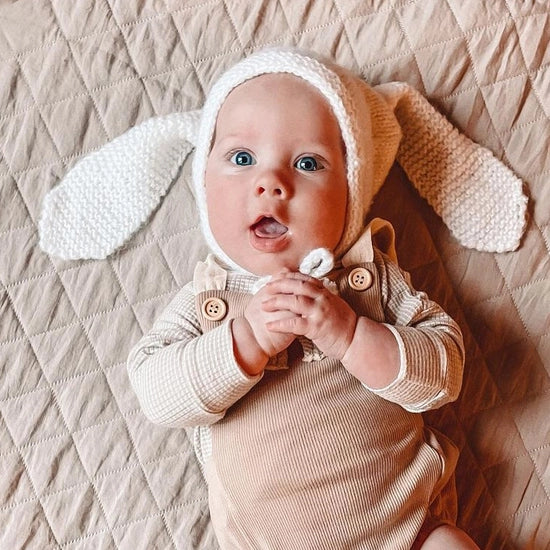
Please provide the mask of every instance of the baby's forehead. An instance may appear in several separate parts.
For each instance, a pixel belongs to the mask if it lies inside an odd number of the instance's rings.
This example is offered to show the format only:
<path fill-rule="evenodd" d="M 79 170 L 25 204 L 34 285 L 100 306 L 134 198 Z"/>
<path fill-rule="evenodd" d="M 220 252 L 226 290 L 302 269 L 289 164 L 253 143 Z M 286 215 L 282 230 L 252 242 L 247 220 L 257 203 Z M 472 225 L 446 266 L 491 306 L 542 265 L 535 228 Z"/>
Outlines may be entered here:
<path fill-rule="evenodd" d="M 340 124 L 327 97 L 311 83 L 296 75 L 282 72 L 262 74 L 245 81 L 234 88 L 226 97 L 217 114 L 213 137 L 214 142 L 218 137 L 237 132 L 259 130 L 282 136 L 291 134 L 297 139 L 301 136 L 305 139 L 335 144 L 345 150 Z M 258 126 L 258 119 L 263 122 Z"/>

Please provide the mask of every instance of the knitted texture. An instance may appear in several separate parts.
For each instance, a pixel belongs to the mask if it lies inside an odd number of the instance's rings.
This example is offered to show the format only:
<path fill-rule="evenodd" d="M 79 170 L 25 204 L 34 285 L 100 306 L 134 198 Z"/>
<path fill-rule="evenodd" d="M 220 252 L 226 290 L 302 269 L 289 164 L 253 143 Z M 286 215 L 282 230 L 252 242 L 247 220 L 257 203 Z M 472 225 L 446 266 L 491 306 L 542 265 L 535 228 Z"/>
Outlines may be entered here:
<path fill-rule="evenodd" d="M 526 223 L 527 199 L 523 193 L 521 180 L 489 151 L 462 135 L 413 88 L 403 83 L 390 83 L 373 88 L 345 69 L 296 50 L 277 48 L 260 51 L 236 64 L 221 76 L 208 94 L 202 112 L 194 111 L 153 118 L 132 129 L 77 163 L 60 184 L 46 195 L 39 225 L 40 246 L 47 252 L 65 259 L 104 258 L 121 246 L 139 229 L 156 208 L 194 145 L 196 149 L 193 165 L 193 185 L 203 233 L 210 248 L 224 263 L 239 271 L 244 271 L 220 248 L 211 231 L 207 213 L 204 176 L 219 110 L 231 90 L 248 80 L 267 73 L 288 73 L 304 79 L 326 99 L 339 125 L 346 151 L 348 202 L 343 235 L 333 254 L 339 260 L 360 235 L 373 198 L 383 183 L 396 156 L 414 186 L 440 216 L 462 245 L 484 251 L 501 252 L 518 248 Z"/>
<path fill-rule="evenodd" d="M 150 119 L 111 141 L 99 150 L 81 159 L 67 174 L 63 181 L 45 197 L 41 218 L 39 222 L 40 246 L 46 252 L 64 259 L 103 259 L 124 244 L 129 237 L 147 220 L 169 188 L 186 156 L 192 149 L 198 121 L 198 112 L 180 113 Z"/>
<path fill-rule="evenodd" d="M 212 87 L 204 104 L 193 167 L 193 180 L 203 233 L 209 246 L 224 263 L 236 270 L 243 271 L 219 246 L 211 231 L 207 213 L 204 177 L 207 160 L 212 144 L 218 112 L 226 98 L 233 89 L 251 79 L 264 74 L 279 73 L 293 74 L 311 84 L 326 99 L 339 125 L 346 151 L 346 166 L 349 198 L 343 235 L 334 253 L 337 258 L 341 257 L 357 239 L 363 228 L 365 217 L 375 194 L 381 186 L 395 158 L 401 135 L 398 123 L 390 107 L 372 88 L 343 68 L 321 60 L 293 49 L 273 48 L 258 52 L 236 64 L 222 75 Z"/>
<path fill-rule="evenodd" d="M 462 134 L 429 104 L 421 94 L 409 86 L 398 84 L 399 96 L 395 111 L 404 135 L 398 154 L 397 159 L 419 192 L 441 217 L 454 236 L 465 246 L 482 251 L 501 252 L 514 250 L 519 246 L 526 222 L 527 197 L 522 193 L 523 182 L 487 149 L 478 145 Z"/>

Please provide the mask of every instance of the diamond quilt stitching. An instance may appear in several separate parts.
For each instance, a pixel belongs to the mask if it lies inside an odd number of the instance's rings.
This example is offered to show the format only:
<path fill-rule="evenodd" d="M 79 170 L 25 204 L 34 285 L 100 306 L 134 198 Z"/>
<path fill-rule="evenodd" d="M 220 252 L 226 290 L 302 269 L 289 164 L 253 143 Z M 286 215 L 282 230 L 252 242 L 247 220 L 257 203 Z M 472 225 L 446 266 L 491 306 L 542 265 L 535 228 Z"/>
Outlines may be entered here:
<path fill-rule="evenodd" d="M 133 4 L 108 1 L 69 4 L 55 0 L 23 0 L 0 7 L 0 249 L 0 309 L 0 466 L 9 476 L 0 483 L 0 548 L 131 547 L 140 541 L 151 547 L 217 549 L 208 520 L 206 490 L 184 433 L 152 427 L 143 416 L 126 378 L 124 360 L 129 348 L 189 276 L 190 265 L 205 252 L 195 218 L 189 218 L 189 203 L 178 213 L 190 196 L 177 189 L 189 177 L 185 170 L 166 198 L 177 206 L 161 206 L 150 224 L 122 251 L 105 262 L 64 262 L 46 256 L 37 247 L 36 225 L 43 196 L 76 160 L 150 115 L 199 106 L 212 79 L 245 52 L 276 43 L 318 48 L 372 80 L 404 79 L 425 90 L 462 129 L 500 154 L 528 181 L 534 205 L 528 233 L 518 253 L 497 257 L 459 249 L 422 201 L 410 194 L 407 208 L 389 211 L 398 231 L 400 254 L 410 262 L 415 280 L 422 283 L 460 319 L 469 351 L 463 394 L 459 402 L 428 417 L 456 440 L 463 451 L 456 475 L 461 508 L 459 520 L 486 549 L 549 546 L 550 448 L 545 431 L 550 393 L 550 196 L 548 182 L 550 156 L 544 146 L 550 132 L 550 62 L 548 54 L 550 8 L 546 2 L 528 3 L 506 0 L 491 3 L 428 0 L 312 3 L 265 0 L 257 7 L 232 0 L 189 1 L 145 0 Z M 410 252 L 410 228 L 422 228 L 421 257 Z M 383 209 L 391 205 L 390 195 L 378 199 Z M 369 46 L 377 41 L 385 46 L 383 53 Z M 408 208 L 417 211 L 416 217 L 402 216 Z"/>

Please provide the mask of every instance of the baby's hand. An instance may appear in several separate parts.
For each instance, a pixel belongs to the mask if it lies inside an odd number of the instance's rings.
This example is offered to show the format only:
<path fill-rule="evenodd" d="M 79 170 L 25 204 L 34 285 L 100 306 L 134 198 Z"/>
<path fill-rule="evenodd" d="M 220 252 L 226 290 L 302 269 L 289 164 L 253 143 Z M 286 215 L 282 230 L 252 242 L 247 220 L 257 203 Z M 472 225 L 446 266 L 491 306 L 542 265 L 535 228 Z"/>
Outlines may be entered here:
<path fill-rule="evenodd" d="M 352 340 L 357 322 L 357 315 L 345 301 L 325 288 L 322 282 L 309 276 L 294 272 L 285 272 L 274 277 L 266 286 L 267 292 L 262 304 L 262 308 L 265 312 L 284 314 L 278 319 L 268 321 L 266 325 L 267 329 L 276 333 L 303 335 L 312 340 L 325 355 L 337 359 L 342 359 Z"/>
<path fill-rule="evenodd" d="M 294 334 L 281 331 L 274 332 L 267 327 L 271 323 L 290 318 L 291 314 L 285 311 L 269 311 L 263 308 L 263 303 L 272 297 L 273 293 L 268 286 L 264 286 L 252 297 L 244 313 L 244 317 L 249 324 L 257 343 L 268 357 L 272 357 L 285 349 L 296 339 Z"/>

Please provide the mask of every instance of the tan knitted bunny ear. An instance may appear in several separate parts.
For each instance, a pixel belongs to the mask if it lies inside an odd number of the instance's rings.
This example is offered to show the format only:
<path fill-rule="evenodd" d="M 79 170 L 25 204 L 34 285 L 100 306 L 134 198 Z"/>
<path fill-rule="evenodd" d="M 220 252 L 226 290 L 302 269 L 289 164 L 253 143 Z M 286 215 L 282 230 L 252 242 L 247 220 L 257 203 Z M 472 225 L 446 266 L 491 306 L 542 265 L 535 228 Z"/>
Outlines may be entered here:
<path fill-rule="evenodd" d="M 46 253 L 68 260 L 105 258 L 126 242 L 142 225 L 154 211 L 167 191 L 186 157 L 194 147 L 199 123 L 200 110 L 152 118 L 131 129 L 82 159 L 69 171 L 59 185 L 50 191 L 45 197 L 39 225 L 40 246 Z"/>
<path fill-rule="evenodd" d="M 391 83 L 375 87 L 376 91 L 383 95 L 393 109 L 402 131 L 402 138 L 397 156 L 397 160 L 413 184 L 441 218 L 460 243 L 467 247 L 483 251 L 498 252 L 517 250 L 526 224 L 527 198 L 523 192 L 523 182 L 487 149 L 475 143 L 462 134 L 429 103 L 420 93 L 405 83 Z"/>

